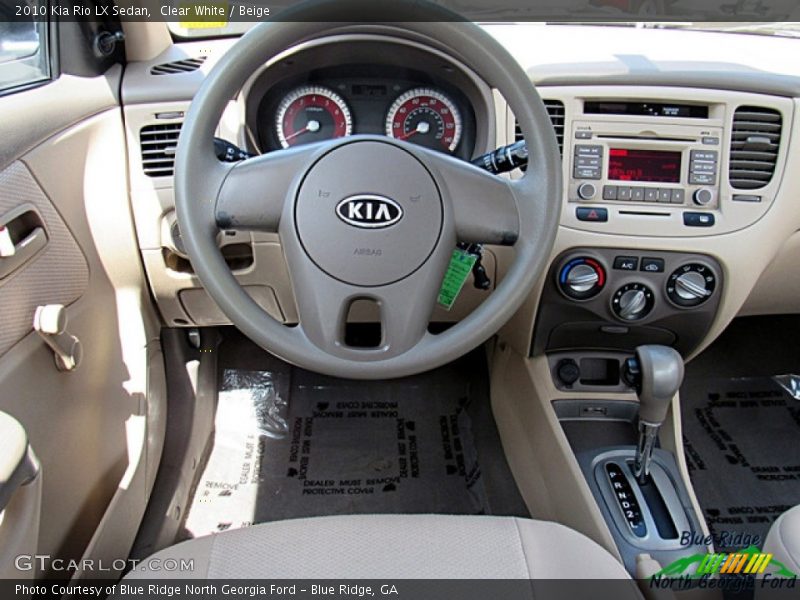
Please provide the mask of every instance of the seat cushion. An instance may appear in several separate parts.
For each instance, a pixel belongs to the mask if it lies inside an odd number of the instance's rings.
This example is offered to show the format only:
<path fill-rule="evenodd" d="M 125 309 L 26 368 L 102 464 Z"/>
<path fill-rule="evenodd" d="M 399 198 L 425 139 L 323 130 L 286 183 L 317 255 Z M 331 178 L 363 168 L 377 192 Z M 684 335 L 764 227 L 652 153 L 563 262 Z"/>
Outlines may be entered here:
<path fill-rule="evenodd" d="M 795 573 L 800 573 L 800 504 L 781 515 L 772 526 L 765 541 L 763 552 L 774 554 L 774 559 L 784 564 L 786 568 Z"/>
<path fill-rule="evenodd" d="M 547 578 L 630 579 L 624 567 L 606 550 L 582 534 L 556 523 L 503 517 L 424 515 L 366 515 L 324 517 L 273 522 L 187 541 L 152 556 L 163 564 L 166 559 L 194 559 L 194 572 L 149 571 L 147 559 L 126 578 L 291 579 L 295 578 L 336 579 L 364 578 L 465 579 L 543 579 Z"/>

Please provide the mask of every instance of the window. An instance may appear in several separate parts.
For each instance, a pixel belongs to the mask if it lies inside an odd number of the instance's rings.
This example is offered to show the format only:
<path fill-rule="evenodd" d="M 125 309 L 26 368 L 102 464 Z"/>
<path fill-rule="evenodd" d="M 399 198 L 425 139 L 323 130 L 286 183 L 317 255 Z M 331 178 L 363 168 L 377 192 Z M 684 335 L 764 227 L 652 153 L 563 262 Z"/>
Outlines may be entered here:
<path fill-rule="evenodd" d="M 50 70 L 48 44 L 48 25 L 45 17 L 40 17 L 25 13 L 26 11 L 34 13 L 38 3 L 41 8 L 42 3 L 31 0 L 27 3 L 20 3 L 19 7 L 6 4 L 0 6 L 0 92 L 10 91 L 15 88 L 48 80 L 50 76 Z"/>

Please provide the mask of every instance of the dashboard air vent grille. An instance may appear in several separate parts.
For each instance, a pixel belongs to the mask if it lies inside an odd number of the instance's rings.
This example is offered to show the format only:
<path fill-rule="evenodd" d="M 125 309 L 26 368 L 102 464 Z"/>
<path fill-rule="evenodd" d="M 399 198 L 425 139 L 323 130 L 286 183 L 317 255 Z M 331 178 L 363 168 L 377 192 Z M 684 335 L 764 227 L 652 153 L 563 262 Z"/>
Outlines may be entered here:
<path fill-rule="evenodd" d="M 770 182 L 775 171 L 781 137 L 782 117 L 778 111 L 762 107 L 742 106 L 735 111 L 733 120 L 729 172 L 730 183 L 733 188 L 750 190 L 764 187 Z"/>
<path fill-rule="evenodd" d="M 192 72 L 200 68 L 208 57 L 204 56 L 200 56 L 198 57 L 185 59 L 161 64 L 151 67 L 150 72 L 153 75 L 168 75 Z"/>
<path fill-rule="evenodd" d="M 182 125 L 181 121 L 169 124 L 147 125 L 140 130 L 140 142 L 143 170 L 146 175 L 152 177 L 172 176 L 178 139 Z"/>
<path fill-rule="evenodd" d="M 563 102 L 556 100 L 548 100 L 543 100 L 553 126 L 557 139 L 560 153 L 563 154 L 565 123 L 565 108 Z M 518 121 L 515 127 L 515 141 L 523 140 L 523 136 Z"/>

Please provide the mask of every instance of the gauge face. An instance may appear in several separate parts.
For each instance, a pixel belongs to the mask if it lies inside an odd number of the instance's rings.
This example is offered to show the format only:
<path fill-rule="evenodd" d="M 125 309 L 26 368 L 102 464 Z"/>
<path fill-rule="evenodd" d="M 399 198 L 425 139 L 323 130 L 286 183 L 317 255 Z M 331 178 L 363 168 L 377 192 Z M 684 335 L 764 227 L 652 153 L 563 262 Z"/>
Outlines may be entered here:
<path fill-rule="evenodd" d="M 404 140 L 438 150 L 442 150 L 453 153 L 461 140 L 462 124 L 461 117 L 453 102 L 444 94 L 429 88 L 417 88 L 402 94 L 390 107 L 386 121 L 386 134 L 397 139 Z"/>
<path fill-rule="evenodd" d="M 343 99 L 330 89 L 319 86 L 303 86 L 292 91 L 282 100 L 278 108 L 276 119 L 277 136 L 283 148 L 347 136 L 352 133 L 352 120 L 350 111 Z"/>

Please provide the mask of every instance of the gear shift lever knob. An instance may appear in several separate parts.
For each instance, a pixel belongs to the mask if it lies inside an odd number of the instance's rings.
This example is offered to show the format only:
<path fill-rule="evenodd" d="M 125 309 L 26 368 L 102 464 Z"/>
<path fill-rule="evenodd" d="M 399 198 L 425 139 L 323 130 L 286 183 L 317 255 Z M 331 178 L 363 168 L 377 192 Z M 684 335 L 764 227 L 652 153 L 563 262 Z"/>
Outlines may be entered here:
<path fill-rule="evenodd" d="M 639 346 L 636 351 L 640 375 L 636 389 L 640 404 L 639 419 L 652 424 L 662 424 L 666 417 L 671 401 L 681 386 L 684 374 L 684 362 L 679 353 L 671 347 L 654 345 Z"/>
<path fill-rule="evenodd" d="M 648 481 L 649 469 L 652 453 L 659 430 L 665 419 L 671 402 L 681 385 L 684 374 L 684 363 L 679 353 L 672 348 L 664 346 L 650 345 L 636 348 L 636 357 L 627 361 L 627 378 L 633 385 L 639 398 L 639 439 L 634 464 L 634 474 L 638 482 L 643 485 Z"/>

